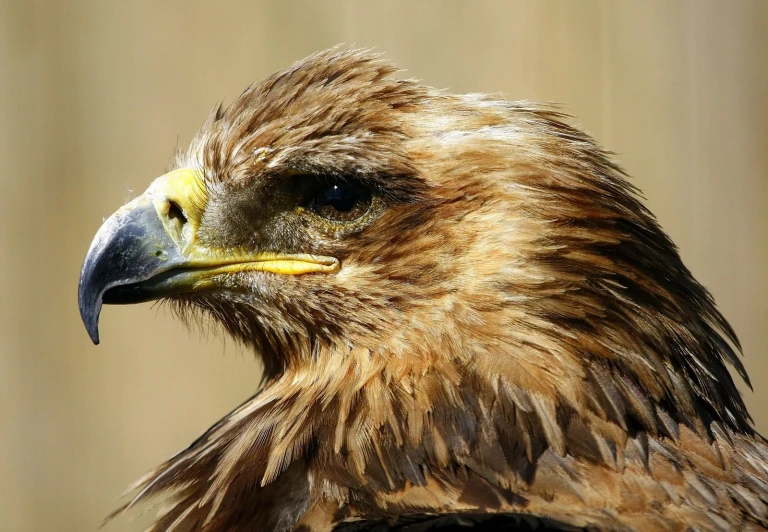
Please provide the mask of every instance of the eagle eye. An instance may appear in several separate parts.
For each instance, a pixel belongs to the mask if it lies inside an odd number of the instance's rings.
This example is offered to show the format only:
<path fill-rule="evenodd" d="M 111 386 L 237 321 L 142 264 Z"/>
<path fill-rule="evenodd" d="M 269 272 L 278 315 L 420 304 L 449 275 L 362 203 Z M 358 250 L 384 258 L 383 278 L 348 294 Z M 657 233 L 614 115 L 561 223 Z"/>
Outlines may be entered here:
<path fill-rule="evenodd" d="M 308 206 L 310 210 L 320 217 L 333 222 L 351 222 L 357 220 L 366 214 L 370 209 L 372 202 L 371 194 L 366 190 L 356 186 L 343 183 L 331 183 L 318 185 L 313 192 Z"/>

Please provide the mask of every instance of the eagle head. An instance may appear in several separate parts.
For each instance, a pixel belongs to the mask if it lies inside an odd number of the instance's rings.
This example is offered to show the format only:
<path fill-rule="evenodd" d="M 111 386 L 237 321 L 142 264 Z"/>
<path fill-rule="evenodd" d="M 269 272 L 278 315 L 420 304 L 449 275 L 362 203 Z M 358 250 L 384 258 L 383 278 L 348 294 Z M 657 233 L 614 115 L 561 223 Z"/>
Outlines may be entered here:
<path fill-rule="evenodd" d="M 177 155 L 172 168 L 104 223 L 87 254 L 80 281 L 79 306 L 91 338 L 97 343 L 100 305 L 164 299 L 182 314 L 210 318 L 264 359 L 265 388 L 139 484 L 135 501 L 168 490 L 174 502 L 155 530 L 289 529 L 303 525 L 320 530 L 347 520 L 494 512 L 543 516 L 576 526 L 605 523 L 596 508 L 626 505 L 629 490 L 611 503 L 605 494 L 574 502 L 573 485 L 594 483 L 598 473 L 618 484 L 636 466 L 635 486 L 654 459 L 653 441 L 669 443 L 666 459 L 698 473 L 676 446 L 682 440 L 725 443 L 734 437 L 755 438 L 751 422 L 726 365 L 746 379 L 734 333 L 608 154 L 554 109 L 480 94 L 450 95 L 409 80 L 391 79 L 395 69 L 369 53 L 334 49 L 316 54 L 248 88 L 228 107 L 214 109 L 186 151 Z M 574 472 L 571 486 L 555 482 L 561 467 Z M 685 499 L 685 488 L 659 497 Z M 652 506 L 660 518 L 673 519 L 660 507 Z"/>

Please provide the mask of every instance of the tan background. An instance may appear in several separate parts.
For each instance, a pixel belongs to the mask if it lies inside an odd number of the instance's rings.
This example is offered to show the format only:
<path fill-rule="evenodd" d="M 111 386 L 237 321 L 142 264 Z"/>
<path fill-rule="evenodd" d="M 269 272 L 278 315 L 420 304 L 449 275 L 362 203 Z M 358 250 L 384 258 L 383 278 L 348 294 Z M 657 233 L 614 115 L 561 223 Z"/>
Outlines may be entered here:
<path fill-rule="evenodd" d="M 190 332 L 164 312 L 148 305 L 106 308 L 101 324 L 102 346 L 91 346 L 76 309 L 76 286 L 82 258 L 101 220 L 163 171 L 177 142 L 185 145 L 219 99 L 232 100 L 247 84 L 312 52 L 340 42 L 375 48 L 425 83 L 455 91 L 505 91 L 511 98 L 562 102 L 601 143 L 613 151 L 645 193 L 649 205 L 680 247 L 688 266 L 711 291 L 743 341 L 746 363 L 756 387 L 746 398 L 760 430 L 768 432 L 768 70 L 768 2 L 687 1 L 623 2 L 304 2 L 180 3 L 0 1 L 0 430 L 0 531 L 95 530 L 130 482 L 192 440 L 209 425 L 255 390 L 259 369 L 250 355 L 221 339 Z M 141 530 L 145 516 L 108 525 L 107 530 Z"/>

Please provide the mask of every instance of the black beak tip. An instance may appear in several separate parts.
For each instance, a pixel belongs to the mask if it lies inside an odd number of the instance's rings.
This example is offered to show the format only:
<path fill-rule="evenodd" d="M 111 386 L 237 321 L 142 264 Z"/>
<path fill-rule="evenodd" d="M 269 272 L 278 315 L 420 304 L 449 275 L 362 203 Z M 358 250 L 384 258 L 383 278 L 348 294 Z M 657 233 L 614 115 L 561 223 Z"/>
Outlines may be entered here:
<path fill-rule="evenodd" d="M 94 294 L 81 282 L 79 288 L 78 301 L 81 318 L 90 337 L 95 346 L 99 344 L 99 333 L 98 328 L 100 311 L 102 306 L 101 296 L 93 297 Z"/>
<path fill-rule="evenodd" d="M 89 330 L 89 334 L 92 341 L 94 345 L 98 345 L 100 343 L 98 331 L 97 327 L 92 330 Z"/>
<path fill-rule="evenodd" d="M 86 324 L 86 329 L 94 345 L 98 345 L 100 343 L 98 327 L 98 318 L 96 318 L 87 323 Z"/>

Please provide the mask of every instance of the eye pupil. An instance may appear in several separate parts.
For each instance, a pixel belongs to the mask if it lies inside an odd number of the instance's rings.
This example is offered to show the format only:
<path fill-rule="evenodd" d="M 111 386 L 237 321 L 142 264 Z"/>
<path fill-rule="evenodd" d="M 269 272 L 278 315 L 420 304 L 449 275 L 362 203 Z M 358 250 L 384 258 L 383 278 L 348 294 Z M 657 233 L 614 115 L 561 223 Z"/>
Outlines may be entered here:
<path fill-rule="evenodd" d="M 318 187 L 313 194 L 310 208 L 321 217 L 336 222 L 350 222 L 358 219 L 368 212 L 371 204 L 371 196 L 366 190 L 351 185 L 335 183 Z"/>
<path fill-rule="evenodd" d="M 319 198 L 318 206 L 329 206 L 341 212 L 348 212 L 354 207 L 359 197 L 358 191 L 355 188 L 336 185 L 333 185 L 323 190 Z"/>

